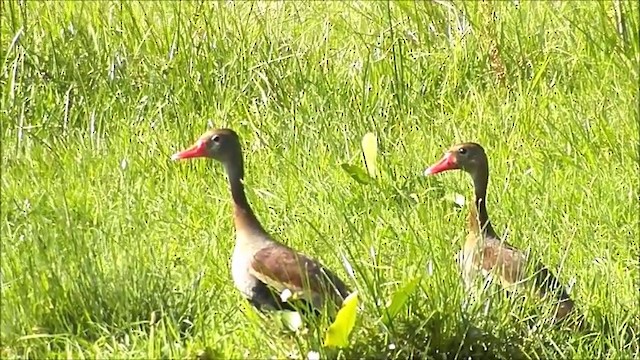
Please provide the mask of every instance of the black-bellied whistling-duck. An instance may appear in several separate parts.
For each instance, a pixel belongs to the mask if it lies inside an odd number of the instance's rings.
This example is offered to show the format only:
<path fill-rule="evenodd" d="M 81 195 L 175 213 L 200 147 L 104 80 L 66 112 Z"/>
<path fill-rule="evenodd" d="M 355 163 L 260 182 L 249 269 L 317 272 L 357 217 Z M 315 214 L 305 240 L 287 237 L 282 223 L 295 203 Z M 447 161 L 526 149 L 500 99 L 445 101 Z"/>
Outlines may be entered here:
<path fill-rule="evenodd" d="M 526 257 L 523 252 L 501 240 L 493 228 L 488 216 L 486 204 L 486 196 L 489 176 L 488 159 L 482 146 L 476 143 L 462 143 L 453 146 L 447 151 L 441 160 L 425 170 L 424 175 L 433 175 L 445 171 L 458 169 L 469 173 L 473 180 L 475 192 L 475 201 L 469 214 L 469 233 L 463 248 L 458 255 L 458 258 L 466 285 L 469 286 L 474 272 L 479 270 L 486 275 L 491 272 L 498 276 L 502 284 L 506 289 L 511 290 L 514 285 L 521 283 L 525 280 Z M 543 297 L 548 294 L 557 297 L 558 303 L 555 314 L 555 320 L 564 319 L 571 311 L 574 305 L 564 288 L 550 271 L 539 263 L 536 267 L 535 283 Z"/>
<path fill-rule="evenodd" d="M 350 292 L 344 283 L 332 272 L 316 261 L 271 238 L 263 228 L 251 209 L 244 192 L 243 179 L 244 173 L 242 149 L 238 135 L 232 129 L 216 129 L 203 133 L 193 146 L 172 156 L 172 160 L 202 157 L 214 159 L 222 163 L 227 173 L 233 202 L 233 215 L 236 234 L 236 239 L 231 266 L 233 281 L 238 290 L 259 310 L 295 310 L 299 308 L 291 305 L 297 300 L 303 302 L 305 306 L 310 305 L 318 313 L 326 303 L 336 309 Z M 291 299 L 281 296 L 288 289 L 291 293 Z"/>

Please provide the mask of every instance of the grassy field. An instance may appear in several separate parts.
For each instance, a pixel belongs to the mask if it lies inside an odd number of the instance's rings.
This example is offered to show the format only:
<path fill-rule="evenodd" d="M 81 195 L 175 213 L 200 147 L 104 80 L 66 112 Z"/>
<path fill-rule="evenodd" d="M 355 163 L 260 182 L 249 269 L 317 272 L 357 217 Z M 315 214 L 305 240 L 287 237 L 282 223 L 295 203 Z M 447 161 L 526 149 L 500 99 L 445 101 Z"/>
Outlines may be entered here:
<path fill-rule="evenodd" d="M 19 2 L 2 0 L 2 62 L 1 341 L 1 358 L 306 358 L 311 350 L 329 358 L 446 358 L 463 357 L 580 358 L 638 358 L 640 347 L 632 338 L 640 333 L 638 302 L 639 242 L 638 68 L 640 64 L 638 4 L 632 1 L 502 2 L 309 2 Z M 244 146 L 248 197 L 263 224 L 275 237 L 323 261 L 359 290 L 362 308 L 348 348 L 339 350 L 321 347 L 325 323 L 292 333 L 274 315 L 263 319 L 246 304 L 231 283 L 229 260 L 234 240 L 229 195 L 222 167 L 208 160 L 172 163 L 169 155 L 188 146 L 208 127 L 231 127 L 239 133 Z M 483 143 L 490 157 L 491 178 L 488 203 L 496 230 L 549 266 L 565 284 L 592 328 L 581 332 L 547 324 L 536 298 L 508 298 L 495 286 L 469 307 L 453 257 L 465 240 L 466 209 L 450 200 L 457 194 L 472 196 L 470 178 L 458 172 L 426 178 L 420 174 L 451 145 L 463 140 Z M 381 177 L 365 185 L 356 181 L 340 166 L 346 163 L 363 168 L 360 140 L 370 130 L 379 137 Z M 343 256 L 356 271 L 352 278 L 345 269 Z"/>

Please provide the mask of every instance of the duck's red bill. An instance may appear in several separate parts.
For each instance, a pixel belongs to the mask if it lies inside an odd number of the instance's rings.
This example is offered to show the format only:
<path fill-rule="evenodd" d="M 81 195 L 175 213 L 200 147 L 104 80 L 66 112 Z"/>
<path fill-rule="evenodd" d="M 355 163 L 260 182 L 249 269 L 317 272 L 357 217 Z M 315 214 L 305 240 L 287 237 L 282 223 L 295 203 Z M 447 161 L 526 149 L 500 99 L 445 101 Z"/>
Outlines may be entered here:
<path fill-rule="evenodd" d="M 424 175 L 427 176 L 439 173 L 444 171 L 456 169 L 457 165 L 454 156 L 450 153 L 446 153 L 441 160 L 431 166 L 424 171 Z"/>
<path fill-rule="evenodd" d="M 207 150 L 205 142 L 199 141 L 191 147 L 185 150 L 176 153 L 171 156 L 171 159 L 175 161 L 176 160 L 192 158 L 198 157 L 202 157 L 206 156 Z"/>

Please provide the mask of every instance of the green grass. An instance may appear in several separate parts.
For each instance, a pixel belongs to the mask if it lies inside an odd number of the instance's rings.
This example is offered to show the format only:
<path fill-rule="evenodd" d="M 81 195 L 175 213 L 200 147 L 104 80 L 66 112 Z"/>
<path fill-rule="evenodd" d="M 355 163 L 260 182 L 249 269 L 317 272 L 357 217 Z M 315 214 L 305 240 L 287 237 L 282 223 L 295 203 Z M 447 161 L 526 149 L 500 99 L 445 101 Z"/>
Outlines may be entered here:
<path fill-rule="evenodd" d="M 550 358 L 638 358 L 640 347 L 631 339 L 640 333 L 638 306 L 639 246 L 638 66 L 639 52 L 638 3 L 629 1 L 577 2 L 455 2 L 261 3 L 239 2 L 1 2 L 2 61 L 1 356 L 7 358 L 73 357 L 78 358 L 201 358 L 231 358 L 306 357 L 310 350 L 327 357 L 405 358 L 410 357 L 451 358 L 468 356 Z M 221 167 L 208 160 L 172 163 L 168 156 L 190 144 L 209 126 L 234 128 L 241 136 L 245 150 L 248 196 L 263 225 L 277 238 L 319 259 L 348 279 L 341 257 L 345 256 L 357 272 L 349 284 L 360 291 L 363 308 L 349 348 L 339 351 L 322 348 L 323 326 L 311 326 L 306 333 L 292 334 L 276 321 L 260 321 L 232 286 L 229 269 L 233 238 L 229 193 Z M 454 142 L 479 141 L 489 152 L 491 172 L 489 207 L 497 230 L 552 268 L 564 283 L 575 282 L 570 293 L 593 328 L 582 333 L 548 325 L 538 315 L 535 330 L 527 317 L 537 315 L 538 301 L 505 298 L 499 290 L 486 294 L 493 306 L 461 307 L 466 299 L 453 257 L 465 239 L 465 212 L 448 199 L 455 193 L 470 195 L 470 181 L 465 174 L 449 173 L 426 179 L 419 175 Z M 379 137 L 382 177 L 367 186 L 354 181 L 339 165 L 349 163 L 363 167 L 359 139 L 370 130 Z M 384 321 L 386 304 L 415 277 L 422 279 L 392 321 Z"/>

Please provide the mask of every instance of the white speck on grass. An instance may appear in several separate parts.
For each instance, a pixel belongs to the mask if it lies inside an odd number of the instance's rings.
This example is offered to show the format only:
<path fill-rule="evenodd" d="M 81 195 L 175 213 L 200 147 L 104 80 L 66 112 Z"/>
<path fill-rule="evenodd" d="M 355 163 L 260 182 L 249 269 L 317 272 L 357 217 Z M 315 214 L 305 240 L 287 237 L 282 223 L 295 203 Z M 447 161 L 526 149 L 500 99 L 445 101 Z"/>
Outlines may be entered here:
<path fill-rule="evenodd" d="M 390 350 L 394 350 L 396 349 L 396 345 L 392 343 L 391 342 L 388 346 L 389 351 Z"/>
<path fill-rule="evenodd" d="M 434 275 L 433 274 L 433 264 L 432 260 L 429 260 L 427 264 L 427 274 L 430 276 Z"/>
<path fill-rule="evenodd" d="M 432 21 L 428 26 L 429 31 L 433 34 L 437 35 L 437 31 Z"/>
<path fill-rule="evenodd" d="M 283 302 L 287 302 L 292 295 L 293 295 L 291 291 L 288 289 L 284 289 L 280 295 L 281 299 Z"/>
<path fill-rule="evenodd" d="M 412 42 L 417 44 L 419 41 L 418 42 L 417 32 L 413 30 L 407 30 L 406 33 L 406 35 Z"/>
<path fill-rule="evenodd" d="M 122 159 L 120 165 L 121 169 L 124 170 L 127 168 L 128 164 L 127 160 L 126 159 Z"/>
<path fill-rule="evenodd" d="M 343 265 L 349 276 L 353 279 L 355 279 L 355 273 L 353 269 L 353 268 L 348 260 L 345 255 L 341 253 L 341 255 L 340 253 L 343 263 Z"/>
<path fill-rule="evenodd" d="M 309 351 L 307 355 L 307 359 L 310 360 L 319 360 L 320 358 L 320 354 L 318 352 L 314 351 Z"/>
<path fill-rule="evenodd" d="M 254 151 L 258 151 L 263 149 L 265 148 L 264 143 L 264 142 L 259 139 L 256 139 L 251 145 L 251 149 Z"/>
<path fill-rule="evenodd" d="M 458 206 L 463 207 L 465 204 L 465 198 L 463 195 L 459 194 L 456 193 L 454 196 L 454 201 Z"/>
<path fill-rule="evenodd" d="M 374 50 L 373 55 L 374 61 L 377 62 L 384 59 L 385 57 L 385 53 L 378 47 L 377 46 Z"/>
<path fill-rule="evenodd" d="M 577 280 L 576 277 L 571 277 L 568 282 L 567 287 L 567 293 L 571 293 L 571 291 Z"/>
<path fill-rule="evenodd" d="M 114 80 L 115 76 L 115 64 L 113 61 L 109 66 L 108 72 L 108 76 L 109 80 Z"/>
<path fill-rule="evenodd" d="M 23 208 L 25 212 L 27 212 L 31 209 L 31 205 L 29 199 L 25 199 L 23 204 Z"/>
<path fill-rule="evenodd" d="M 90 115 L 90 134 L 93 136 L 95 133 L 95 110 L 92 110 L 91 114 Z"/>
<path fill-rule="evenodd" d="M 363 65 L 362 61 L 358 60 L 357 60 L 351 64 L 351 69 L 353 74 L 358 73 L 362 70 L 363 66 Z"/>
<path fill-rule="evenodd" d="M 299 313 L 295 311 L 283 311 L 281 316 L 283 321 L 288 328 L 292 331 L 296 332 L 297 331 L 301 328 L 303 324 L 302 319 Z"/>

